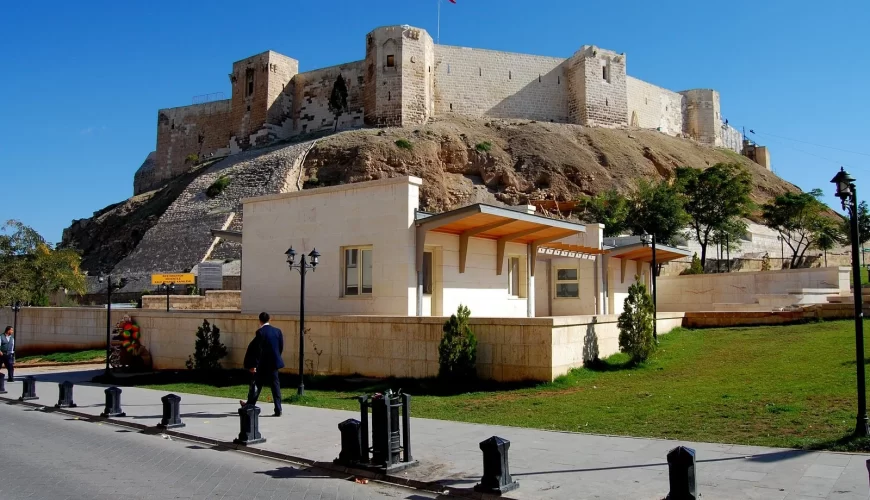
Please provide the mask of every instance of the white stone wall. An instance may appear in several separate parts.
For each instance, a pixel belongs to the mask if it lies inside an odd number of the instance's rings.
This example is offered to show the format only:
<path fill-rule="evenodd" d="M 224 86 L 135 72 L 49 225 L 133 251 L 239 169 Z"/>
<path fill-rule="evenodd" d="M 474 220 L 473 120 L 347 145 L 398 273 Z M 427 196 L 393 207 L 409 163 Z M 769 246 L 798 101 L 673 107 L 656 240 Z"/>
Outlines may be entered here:
<path fill-rule="evenodd" d="M 571 258 L 554 258 L 551 263 L 549 277 L 549 286 L 553 289 L 550 291 L 552 299 L 551 311 L 553 316 L 590 315 L 595 315 L 596 302 L 594 285 L 595 281 L 594 267 L 595 262 L 591 260 Z M 578 298 L 558 298 L 555 293 L 557 269 L 569 269 L 571 268 L 577 269 L 580 287 L 580 293 Z"/>
<path fill-rule="evenodd" d="M 360 127 L 363 125 L 363 116 L 364 60 L 303 73 L 296 76 L 295 81 L 293 128 L 295 134 L 315 132 L 322 130 L 333 130 L 335 126 L 335 118 L 328 105 L 334 84 L 339 73 L 344 78 L 348 93 L 348 112 L 342 114 L 338 120 L 338 130 Z"/>
<path fill-rule="evenodd" d="M 625 264 L 625 275 L 623 280 L 622 273 L 622 259 L 614 258 L 610 258 L 608 266 L 609 300 L 609 306 L 608 313 L 618 315 L 624 311 L 624 304 L 625 300 L 628 296 L 628 290 L 631 285 L 635 283 L 635 277 L 639 275 L 641 279 L 649 285 L 649 264 L 641 263 L 638 269 L 638 262 L 633 260 L 627 260 Z M 648 290 L 651 290 L 648 285 Z"/>
<path fill-rule="evenodd" d="M 680 135 L 683 131 L 683 121 L 682 110 L 684 97 L 680 94 L 654 85 L 632 77 L 626 77 L 627 90 L 628 122 L 630 126 L 651 129 L 657 129 L 669 135 Z"/>
<path fill-rule="evenodd" d="M 435 115 L 487 116 L 505 118 L 521 118 L 564 123 L 568 121 L 566 95 L 567 83 L 562 65 L 565 59 L 451 46 L 437 45 L 435 49 L 436 66 Z"/>
<path fill-rule="evenodd" d="M 729 125 L 725 125 L 721 125 L 720 140 L 720 146 L 742 154 L 743 144 L 743 136 L 742 132 Z"/>

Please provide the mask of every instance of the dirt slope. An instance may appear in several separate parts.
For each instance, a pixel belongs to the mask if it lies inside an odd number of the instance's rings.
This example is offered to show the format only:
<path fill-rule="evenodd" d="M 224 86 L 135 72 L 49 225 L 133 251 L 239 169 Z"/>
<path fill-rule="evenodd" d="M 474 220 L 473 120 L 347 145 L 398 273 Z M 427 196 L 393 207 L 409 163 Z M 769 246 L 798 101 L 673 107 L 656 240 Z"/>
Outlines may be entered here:
<path fill-rule="evenodd" d="M 692 141 L 645 130 L 617 130 L 518 120 L 451 119 L 437 121 L 415 128 L 365 129 L 340 133 L 321 139 L 308 155 L 303 166 L 305 188 L 364 181 L 410 174 L 422 177 L 421 207 L 426 210 L 440 211 L 475 202 L 515 205 L 538 199 L 571 200 L 582 194 L 594 194 L 612 188 L 626 193 L 640 180 L 669 178 L 677 166 L 707 167 L 718 162 L 739 162 L 751 172 L 755 186 L 752 197 L 758 204 L 786 191 L 797 191 L 797 187 L 734 152 L 701 146 Z M 89 219 L 76 220 L 64 233 L 62 245 L 83 251 L 83 268 L 93 274 L 113 267 L 136 248 L 142 238 L 190 182 L 206 170 L 202 165 L 196 170 L 177 178 L 162 189 L 137 196 L 97 212 Z M 402 149 L 395 144 L 400 138 L 409 141 L 411 149 Z"/>

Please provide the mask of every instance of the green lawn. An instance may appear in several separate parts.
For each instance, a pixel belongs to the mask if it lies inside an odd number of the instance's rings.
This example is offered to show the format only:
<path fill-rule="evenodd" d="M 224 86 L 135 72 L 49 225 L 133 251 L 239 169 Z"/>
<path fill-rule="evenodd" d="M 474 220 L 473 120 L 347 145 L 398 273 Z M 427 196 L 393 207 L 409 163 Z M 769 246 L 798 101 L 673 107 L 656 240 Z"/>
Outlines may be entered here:
<path fill-rule="evenodd" d="M 662 337 L 656 356 L 643 366 L 632 368 L 625 366 L 625 355 L 612 356 L 595 369 L 578 369 L 550 384 L 504 386 L 488 384 L 470 388 L 476 392 L 461 393 L 461 389 L 444 387 L 433 380 L 356 381 L 334 377 L 319 377 L 306 382 L 306 397 L 300 401 L 295 398 L 292 379 L 283 383 L 288 403 L 351 410 L 358 410 L 354 395 L 389 387 L 414 394 L 412 413 L 417 417 L 583 432 L 775 446 L 838 449 L 870 449 L 868 440 L 853 441 L 846 438 L 854 428 L 856 399 L 854 333 L 852 320 L 787 326 L 698 330 L 678 330 Z M 224 387 L 191 383 L 149 385 L 168 391 L 204 394 L 243 399 L 248 387 L 237 380 Z"/>
<path fill-rule="evenodd" d="M 68 352 L 60 352 L 20 357 L 16 359 L 16 363 L 40 363 L 44 362 L 63 363 L 78 363 L 92 361 L 105 361 L 105 350 L 84 350 L 86 351 Z"/>

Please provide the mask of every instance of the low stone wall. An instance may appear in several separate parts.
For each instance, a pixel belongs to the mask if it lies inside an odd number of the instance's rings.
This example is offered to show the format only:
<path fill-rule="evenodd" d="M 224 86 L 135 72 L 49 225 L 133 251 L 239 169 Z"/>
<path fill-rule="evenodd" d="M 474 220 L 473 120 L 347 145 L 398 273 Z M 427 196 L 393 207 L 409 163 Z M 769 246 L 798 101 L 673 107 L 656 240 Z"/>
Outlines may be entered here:
<path fill-rule="evenodd" d="M 842 292 L 849 292 L 849 267 L 827 267 L 757 272 L 748 272 L 676 276 L 660 276 L 657 280 L 657 299 L 659 311 L 707 311 L 714 310 L 714 304 L 736 304 L 757 305 L 759 295 L 785 294 L 802 289 L 838 289 Z"/>
<path fill-rule="evenodd" d="M 354 374 L 377 377 L 436 377 L 438 370 L 438 347 L 445 318 L 431 317 L 344 316 L 306 316 L 305 368 L 308 373 L 349 375 Z M 534 380 L 548 381 L 583 363 L 584 355 L 597 351 L 599 357 L 605 357 L 618 351 L 616 316 L 579 316 L 547 318 L 472 318 L 471 325 L 478 339 L 478 372 L 481 377 L 501 381 Z M 220 329 L 221 340 L 231 352 L 222 364 L 228 368 L 241 368 L 246 348 L 258 326 L 256 315 L 215 311 L 172 311 L 140 309 L 113 311 L 113 321 L 118 321 L 125 312 L 131 314 L 141 328 L 144 346 L 150 351 L 155 369 L 185 369 L 185 361 L 193 351 L 197 328 L 206 320 Z M 25 308 L 18 316 L 23 345 L 37 345 L 51 350 L 105 347 L 105 308 Z M 298 317 L 276 316 L 270 322 L 285 333 L 284 359 L 287 372 L 296 372 L 298 364 Z M 671 313 L 659 317 L 659 332 L 663 333 L 682 324 L 682 314 Z"/>
<path fill-rule="evenodd" d="M 730 311 L 714 312 L 686 312 L 683 321 L 683 326 L 687 328 L 718 328 L 743 326 L 779 325 L 792 324 L 822 319 L 827 320 L 846 319 L 854 317 L 854 306 L 850 304 L 819 304 L 792 311 L 756 311 L 734 312 Z"/>
<path fill-rule="evenodd" d="M 219 291 L 206 291 L 205 296 L 197 295 L 170 295 L 170 310 L 200 310 L 215 311 L 219 310 L 240 311 L 241 307 L 241 290 L 221 290 Z M 142 309 L 162 310 L 166 309 L 166 295 L 144 295 L 142 298 Z"/>
<path fill-rule="evenodd" d="M 55 352 L 106 348 L 106 308 L 55 308 L 23 307 L 18 315 L 18 327 L 15 334 L 16 340 L 16 352 L 19 356 Z M 13 324 L 13 312 L 7 308 L 1 308 L 0 313 L 0 328 Z M 112 313 L 112 325 L 120 321 L 124 314 L 130 314 L 135 317 L 136 309 L 114 309 Z"/>

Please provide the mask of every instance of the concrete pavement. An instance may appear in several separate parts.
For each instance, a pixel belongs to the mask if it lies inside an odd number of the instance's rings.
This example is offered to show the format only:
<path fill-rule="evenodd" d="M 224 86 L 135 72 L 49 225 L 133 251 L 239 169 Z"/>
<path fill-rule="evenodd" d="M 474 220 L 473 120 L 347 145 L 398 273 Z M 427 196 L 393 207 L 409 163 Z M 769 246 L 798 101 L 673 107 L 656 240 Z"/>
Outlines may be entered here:
<path fill-rule="evenodd" d="M 723 444 L 697 443 L 555 432 L 414 418 L 411 425 L 414 458 L 420 461 L 419 466 L 397 473 L 400 477 L 422 482 L 436 482 L 454 493 L 467 490 L 479 481 L 482 471 L 482 459 L 477 443 L 495 434 L 511 441 L 510 460 L 511 471 L 521 488 L 508 494 L 509 498 L 526 499 L 629 498 L 634 499 L 662 499 L 668 492 L 667 452 L 678 444 L 692 447 L 697 451 L 699 489 L 704 499 L 751 499 L 792 500 L 814 498 L 849 500 L 868 500 L 868 474 L 865 464 L 870 455 L 803 451 Z M 272 404 L 261 402 L 260 429 L 267 442 L 253 447 L 269 452 L 328 463 L 339 454 L 338 423 L 348 418 L 359 418 L 359 413 L 286 405 L 283 417 L 271 418 Z M 180 393 L 182 417 L 186 425 L 180 432 L 222 442 L 230 442 L 238 433 L 237 400 Z M 74 393 L 78 412 L 96 416 L 104 409 L 104 387 L 88 383 L 94 372 L 64 373 L 38 374 L 38 404 L 53 405 L 57 402 L 57 383 L 67 379 L 77 383 Z M 165 392 L 136 388 L 123 388 L 122 404 L 128 416 L 122 420 L 151 426 L 158 424 L 162 411 L 160 398 Z M 8 384 L 10 399 L 21 394 L 21 383 Z"/>

